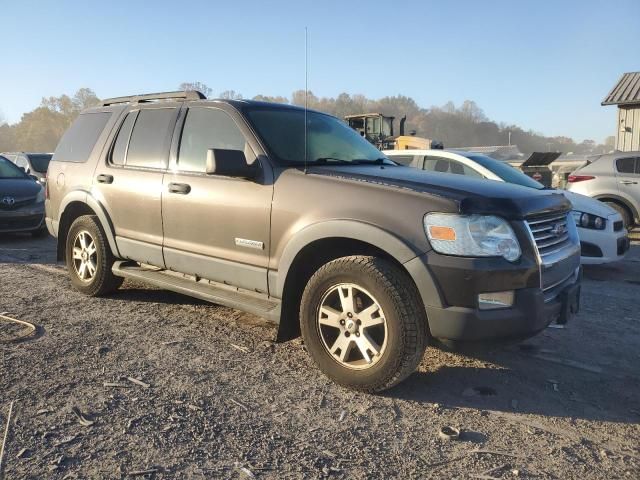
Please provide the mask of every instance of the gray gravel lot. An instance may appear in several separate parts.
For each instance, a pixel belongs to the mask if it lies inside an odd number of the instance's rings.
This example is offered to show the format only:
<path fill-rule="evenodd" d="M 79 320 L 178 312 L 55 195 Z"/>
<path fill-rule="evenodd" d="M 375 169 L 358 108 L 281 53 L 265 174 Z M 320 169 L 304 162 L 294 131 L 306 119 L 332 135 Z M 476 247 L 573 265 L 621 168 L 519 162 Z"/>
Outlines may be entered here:
<path fill-rule="evenodd" d="M 62 266 L 55 264 L 55 240 L 16 235 L 0 237 L 0 312 L 41 326 L 38 338 L 18 343 L 3 342 L 9 327 L 0 321 L 0 427 L 5 428 L 10 402 L 15 403 L 5 454 L 6 479 L 54 478 L 197 478 L 640 478 L 640 245 L 634 245 L 626 261 L 613 266 L 585 268 L 582 311 L 565 329 L 551 328 L 522 344 L 470 357 L 429 348 L 418 371 L 399 387 L 378 396 L 355 393 L 335 386 L 316 370 L 299 340 L 283 344 L 271 343 L 276 328 L 248 314 L 126 281 L 120 292 L 108 298 L 87 298 L 72 289 Z M 440 440 L 438 430 L 443 426 L 455 426 L 463 431 L 458 441 Z M 72 411 L 75 406 L 84 414 L 86 427 Z"/>

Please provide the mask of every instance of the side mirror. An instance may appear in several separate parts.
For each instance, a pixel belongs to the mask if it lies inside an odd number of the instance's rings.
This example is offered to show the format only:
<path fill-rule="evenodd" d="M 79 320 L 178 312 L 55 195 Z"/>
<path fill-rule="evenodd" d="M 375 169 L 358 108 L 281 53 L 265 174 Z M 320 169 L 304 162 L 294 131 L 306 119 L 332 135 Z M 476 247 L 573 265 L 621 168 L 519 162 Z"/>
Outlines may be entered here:
<path fill-rule="evenodd" d="M 217 149 L 208 149 L 206 163 L 206 174 L 249 179 L 254 179 L 258 176 L 259 168 L 255 165 L 248 165 L 243 151 L 239 150 Z"/>

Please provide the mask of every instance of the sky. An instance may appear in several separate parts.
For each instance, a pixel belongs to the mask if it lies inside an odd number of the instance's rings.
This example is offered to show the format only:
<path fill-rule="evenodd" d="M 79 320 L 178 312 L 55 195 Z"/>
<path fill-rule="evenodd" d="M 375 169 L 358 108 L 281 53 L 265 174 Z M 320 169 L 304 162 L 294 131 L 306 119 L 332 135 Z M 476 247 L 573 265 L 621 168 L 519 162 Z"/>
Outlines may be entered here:
<path fill-rule="evenodd" d="M 624 72 L 640 70 L 638 43 L 640 35 L 640 0 L 594 1 L 555 0 L 507 1 L 498 0 L 348 1 L 321 0 L 269 1 L 119 1 L 59 1 L 0 0 L 0 116 L 10 123 L 18 122 L 22 114 L 36 108 L 43 97 L 73 94 L 78 88 L 89 87 L 101 98 L 138 93 L 175 90 L 180 83 L 200 81 L 210 86 L 215 94 L 232 89 L 248 98 L 257 94 L 290 96 L 293 91 L 304 88 L 305 64 L 304 28 L 309 30 L 309 88 L 316 96 L 335 96 L 343 92 L 375 98 L 400 94 L 412 97 L 421 107 L 474 100 L 490 119 L 531 129 L 549 136 L 564 135 L 579 141 L 589 138 L 601 142 L 615 131 L 615 107 L 603 107 L 599 104 Z"/>

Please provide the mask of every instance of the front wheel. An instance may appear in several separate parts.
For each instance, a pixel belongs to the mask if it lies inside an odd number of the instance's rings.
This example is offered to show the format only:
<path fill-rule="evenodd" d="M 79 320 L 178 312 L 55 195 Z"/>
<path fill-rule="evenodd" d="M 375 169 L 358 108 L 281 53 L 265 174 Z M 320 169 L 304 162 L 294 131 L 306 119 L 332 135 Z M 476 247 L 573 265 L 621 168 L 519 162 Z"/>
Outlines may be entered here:
<path fill-rule="evenodd" d="M 633 217 L 627 208 L 615 202 L 605 202 L 608 206 L 612 208 L 620 214 L 624 223 L 624 227 L 630 230 L 633 226 Z"/>
<path fill-rule="evenodd" d="M 122 284 L 123 279 L 114 275 L 111 269 L 115 261 L 103 231 L 96 216 L 85 215 L 77 218 L 71 226 L 68 232 L 66 242 L 66 264 L 72 283 L 77 290 L 89 296 L 101 296 L 110 293 L 118 288 Z"/>
<path fill-rule="evenodd" d="M 324 265 L 310 278 L 302 297 L 300 315 L 302 335 L 307 348 L 318 367 L 335 382 L 353 389 L 371 392 L 378 392 L 392 387 L 410 375 L 421 361 L 426 347 L 426 315 L 416 288 L 406 273 L 389 261 L 377 257 L 363 256 L 350 256 L 334 260 Z"/>

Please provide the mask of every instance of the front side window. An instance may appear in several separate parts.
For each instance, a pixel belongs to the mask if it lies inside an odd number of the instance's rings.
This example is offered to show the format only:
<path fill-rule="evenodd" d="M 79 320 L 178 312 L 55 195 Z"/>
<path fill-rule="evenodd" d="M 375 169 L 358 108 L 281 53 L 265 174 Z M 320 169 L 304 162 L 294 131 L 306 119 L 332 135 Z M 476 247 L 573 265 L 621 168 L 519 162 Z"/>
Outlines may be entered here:
<path fill-rule="evenodd" d="M 171 138 L 170 134 L 174 125 L 175 117 L 175 108 L 161 108 L 159 109 L 151 109 L 141 110 L 134 125 L 125 161 L 125 166 L 131 166 L 151 168 L 165 168 L 167 161 Z"/>
<path fill-rule="evenodd" d="M 183 129 L 180 144 L 178 158 L 178 168 L 182 171 L 205 172 L 207 153 L 208 149 L 216 149 L 239 150 L 244 152 L 249 163 L 254 160 L 244 136 L 230 116 L 222 110 L 214 108 L 194 107 L 188 110 Z"/>
<path fill-rule="evenodd" d="M 639 173 L 636 167 L 637 159 L 633 157 L 626 158 L 620 158 L 616 160 L 616 168 L 619 173 L 628 174 Z"/>
<path fill-rule="evenodd" d="M 370 143 L 345 123 L 334 117 L 316 112 L 307 112 L 307 129 L 305 141 L 305 110 L 277 108 L 252 107 L 245 110 L 248 118 L 277 161 L 290 165 L 304 165 L 305 157 L 305 143 L 307 147 L 307 158 L 309 165 L 317 165 L 333 163 L 349 165 L 355 165 L 371 163 L 380 163 L 386 165 L 395 165 Z"/>
<path fill-rule="evenodd" d="M 408 166 L 412 164 L 414 157 L 410 155 L 394 155 L 390 158 L 398 163 L 402 165 Z"/>

